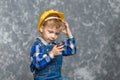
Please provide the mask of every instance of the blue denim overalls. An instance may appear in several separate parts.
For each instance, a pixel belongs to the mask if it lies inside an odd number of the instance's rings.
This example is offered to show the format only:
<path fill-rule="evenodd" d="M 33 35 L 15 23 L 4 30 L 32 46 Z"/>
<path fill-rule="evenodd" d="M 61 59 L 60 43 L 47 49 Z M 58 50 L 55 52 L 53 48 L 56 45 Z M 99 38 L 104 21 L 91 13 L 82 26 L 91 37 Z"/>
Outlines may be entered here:
<path fill-rule="evenodd" d="M 61 74 L 62 60 L 62 55 L 55 57 L 47 66 L 39 70 L 37 69 L 35 69 L 34 78 L 34 80 L 63 80 L 62 76 L 61 78 Z M 45 53 L 49 53 L 47 52 L 51 51 L 51 49 L 52 49 L 54 45 L 52 44 L 50 45 L 44 46 L 47 48 L 44 48 Z M 63 79 L 65 80 L 65 78 Z M 67 79 L 66 78 L 66 80 L 67 80 Z"/>
<path fill-rule="evenodd" d="M 32 73 L 33 71 L 34 80 L 70 80 L 66 78 L 61 76 L 62 60 L 62 56 L 66 56 L 75 54 L 76 52 L 75 39 L 73 38 L 69 39 L 67 39 L 67 45 L 69 46 L 64 46 L 65 50 L 65 51 L 62 52 L 62 55 L 56 56 L 52 59 L 50 58 L 49 54 L 52 49 L 53 48 L 55 44 L 51 43 L 53 44 L 44 45 L 40 40 L 37 40 L 34 44 L 31 49 L 31 53 L 30 55 L 32 58 L 31 66 L 30 66 Z M 41 52 L 36 56 L 36 54 L 35 57 L 34 58 L 34 54 L 35 54 L 39 51 Z M 38 64 L 37 62 L 37 57 L 39 62 Z"/>

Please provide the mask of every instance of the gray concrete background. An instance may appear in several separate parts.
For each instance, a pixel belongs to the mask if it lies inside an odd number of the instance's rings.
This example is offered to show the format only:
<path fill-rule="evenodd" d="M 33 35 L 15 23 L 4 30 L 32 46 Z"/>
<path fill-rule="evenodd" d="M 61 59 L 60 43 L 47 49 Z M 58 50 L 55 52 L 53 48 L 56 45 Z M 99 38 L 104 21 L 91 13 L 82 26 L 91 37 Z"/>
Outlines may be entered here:
<path fill-rule="evenodd" d="M 32 75 L 29 69 L 30 61 L 29 54 L 31 46 L 36 37 L 40 36 L 37 30 L 37 25 L 39 18 L 40 14 L 44 11 L 52 8 L 53 9 L 64 12 L 66 21 L 68 21 L 73 34 L 76 38 L 77 44 L 77 54 L 73 56 L 68 57 L 64 57 L 63 70 L 63 75 L 69 77 L 73 80 L 120 80 L 120 0 L 0 0 L 0 80 L 33 80 Z M 65 38 L 65 36 L 59 36 L 62 38 L 58 38 L 61 40 Z"/>

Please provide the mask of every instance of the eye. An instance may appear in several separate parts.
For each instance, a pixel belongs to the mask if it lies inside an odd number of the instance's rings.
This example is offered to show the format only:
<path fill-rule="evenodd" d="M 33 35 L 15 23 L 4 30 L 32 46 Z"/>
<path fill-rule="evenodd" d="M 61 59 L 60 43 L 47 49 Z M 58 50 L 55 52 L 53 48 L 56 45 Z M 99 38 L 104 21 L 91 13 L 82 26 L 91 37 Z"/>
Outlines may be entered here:
<path fill-rule="evenodd" d="M 59 35 L 59 33 L 56 33 L 56 35 Z"/>
<path fill-rule="evenodd" d="M 53 31 L 48 30 L 49 33 L 53 33 Z"/>

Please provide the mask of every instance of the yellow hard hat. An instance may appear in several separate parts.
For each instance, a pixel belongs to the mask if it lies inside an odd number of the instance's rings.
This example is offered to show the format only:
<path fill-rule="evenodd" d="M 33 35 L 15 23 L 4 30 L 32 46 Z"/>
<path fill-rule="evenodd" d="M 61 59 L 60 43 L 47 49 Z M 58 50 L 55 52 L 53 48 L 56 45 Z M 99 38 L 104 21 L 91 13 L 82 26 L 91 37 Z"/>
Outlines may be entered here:
<path fill-rule="evenodd" d="M 63 23 L 64 21 L 64 13 L 56 11 L 52 9 L 44 12 L 43 13 L 40 17 L 38 25 L 38 30 L 40 33 L 40 28 L 43 23 L 45 19 L 51 16 L 59 16 L 59 17 L 62 21 Z"/>

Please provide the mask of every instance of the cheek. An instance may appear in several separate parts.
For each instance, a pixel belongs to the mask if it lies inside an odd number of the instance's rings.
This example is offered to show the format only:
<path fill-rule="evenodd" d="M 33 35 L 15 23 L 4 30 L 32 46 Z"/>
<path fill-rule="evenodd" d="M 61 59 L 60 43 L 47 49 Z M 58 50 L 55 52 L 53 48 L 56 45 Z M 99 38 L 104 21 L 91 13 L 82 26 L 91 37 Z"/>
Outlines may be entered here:
<path fill-rule="evenodd" d="M 55 38 L 58 38 L 58 35 L 55 35 Z"/>
<path fill-rule="evenodd" d="M 46 35 L 47 37 L 51 37 L 53 35 L 51 33 L 47 32 L 46 31 Z"/>

